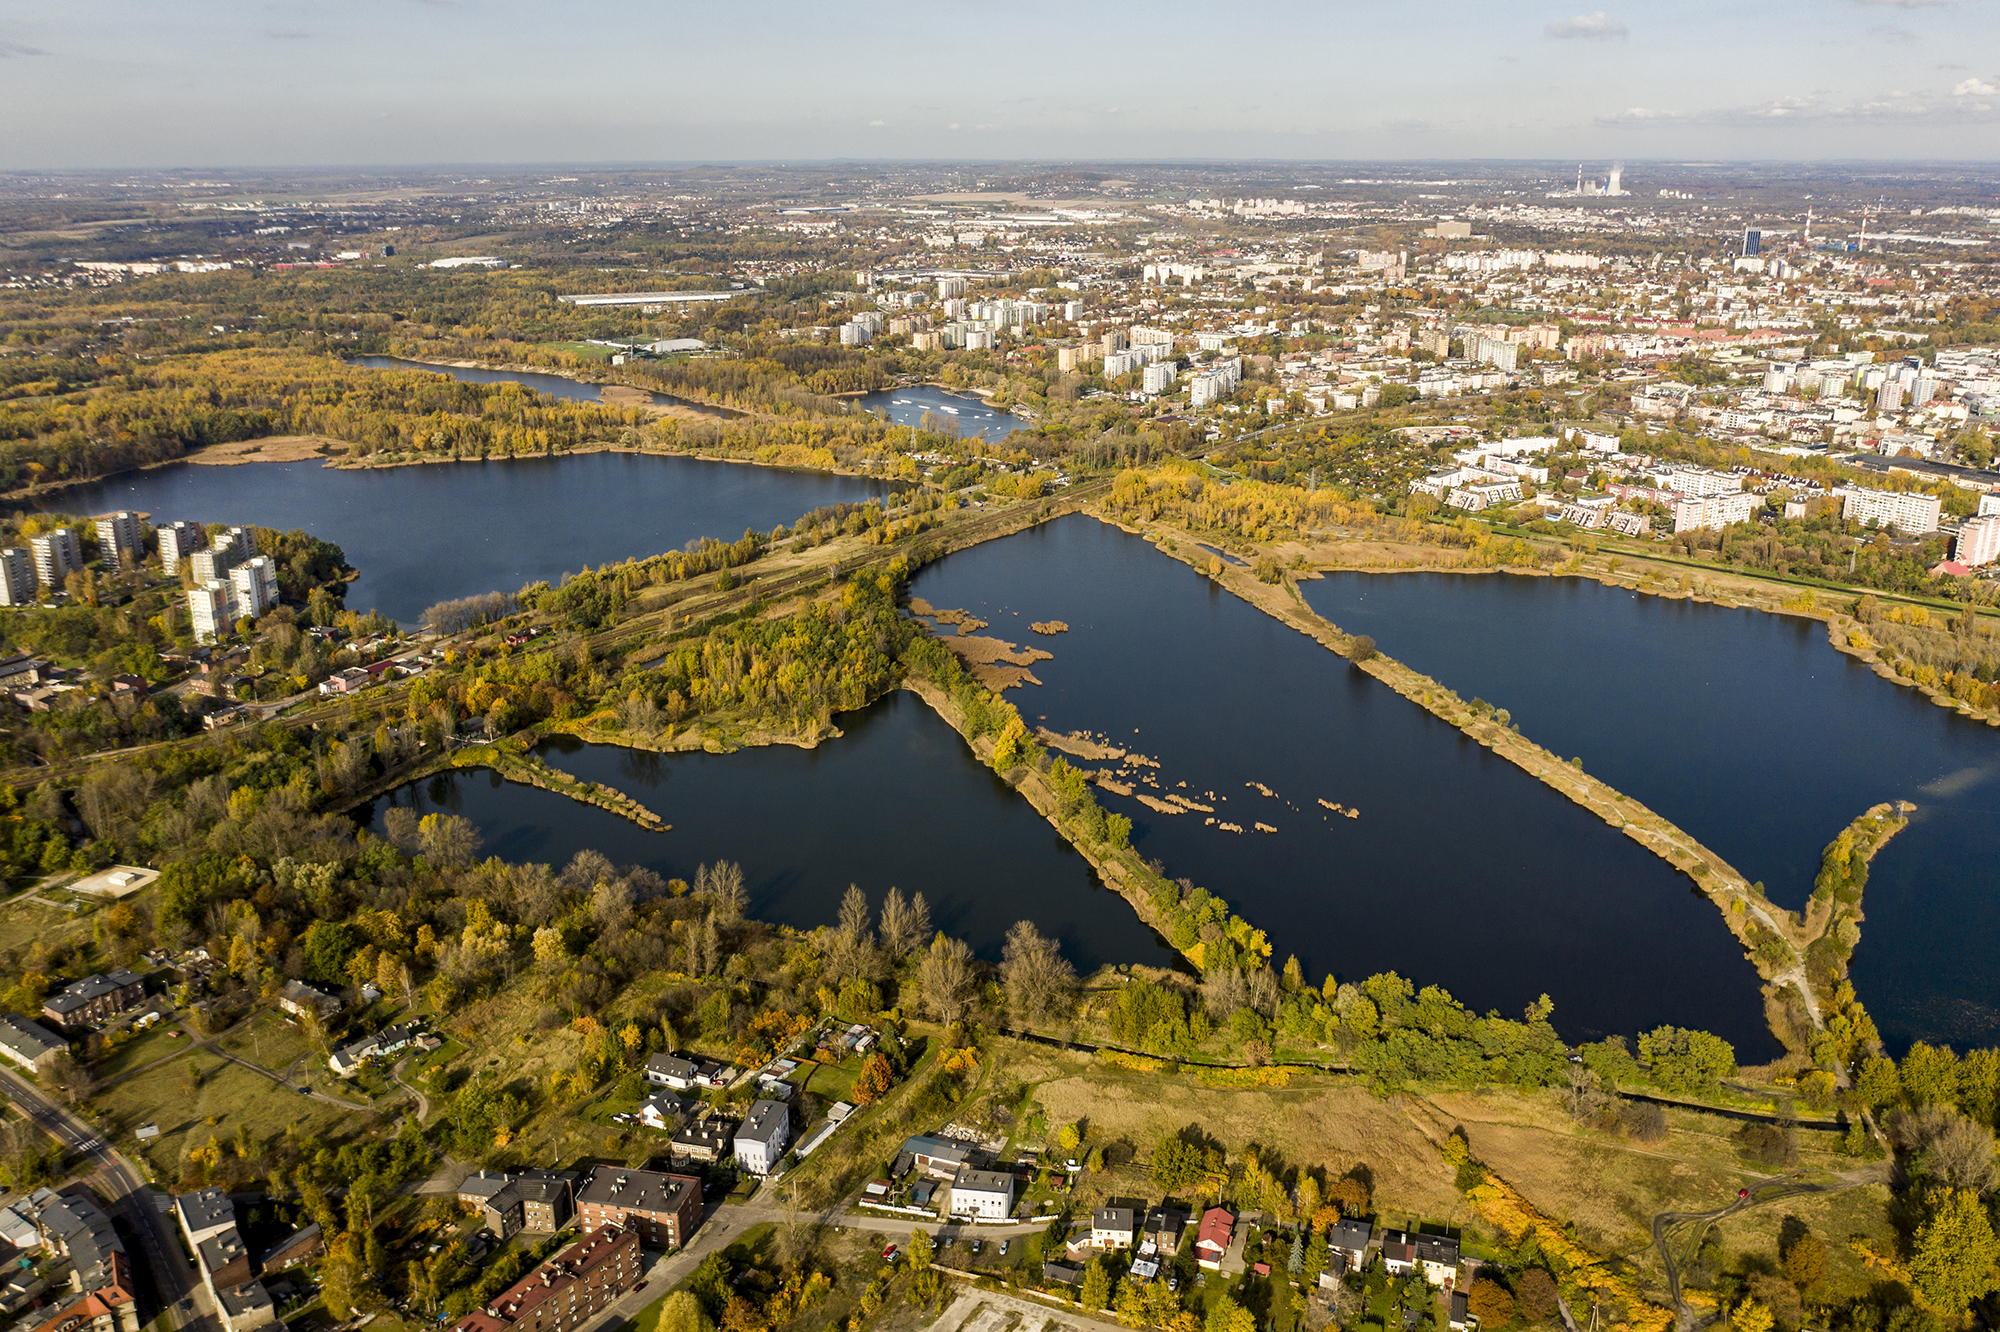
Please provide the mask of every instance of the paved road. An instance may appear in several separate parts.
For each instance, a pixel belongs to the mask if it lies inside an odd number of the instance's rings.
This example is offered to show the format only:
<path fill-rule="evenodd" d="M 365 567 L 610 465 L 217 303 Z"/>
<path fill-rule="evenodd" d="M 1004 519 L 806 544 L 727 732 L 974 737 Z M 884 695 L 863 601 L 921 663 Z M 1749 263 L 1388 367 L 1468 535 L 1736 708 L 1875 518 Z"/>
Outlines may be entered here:
<path fill-rule="evenodd" d="M 123 1217 L 140 1242 L 156 1290 L 170 1311 L 170 1326 L 200 1332 L 209 1324 L 207 1296 L 181 1247 L 153 1203 L 156 1195 L 141 1173 L 87 1124 L 8 1070 L 0 1069 L 0 1086 L 24 1114 L 56 1138 L 70 1152 L 89 1161 L 95 1171 L 96 1184 L 110 1211 Z M 184 1318 L 179 1311 L 181 1300 L 196 1296 L 196 1315 Z"/>

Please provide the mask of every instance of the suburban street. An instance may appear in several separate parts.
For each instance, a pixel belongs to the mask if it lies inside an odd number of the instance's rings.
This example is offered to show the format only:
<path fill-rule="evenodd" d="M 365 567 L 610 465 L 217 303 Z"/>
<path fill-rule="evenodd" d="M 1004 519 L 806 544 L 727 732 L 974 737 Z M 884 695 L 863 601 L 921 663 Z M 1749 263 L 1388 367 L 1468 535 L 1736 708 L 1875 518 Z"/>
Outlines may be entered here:
<path fill-rule="evenodd" d="M 153 1200 L 159 1196 L 137 1169 L 81 1119 L 67 1111 L 11 1071 L 0 1068 L 0 1083 L 22 1113 L 57 1139 L 68 1151 L 89 1161 L 96 1170 L 91 1181 L 111 1214 L 123 1220 L 145 1252 L 132 1257 L 143 1260 L 174 1328 L 203 1329 L 210 1322 L 207 1297 L 168 1222 L 158 1211 Z M 190 1318 L 180 1314 L 181 1301 L 194 1296 L 196 1313 Z"/>

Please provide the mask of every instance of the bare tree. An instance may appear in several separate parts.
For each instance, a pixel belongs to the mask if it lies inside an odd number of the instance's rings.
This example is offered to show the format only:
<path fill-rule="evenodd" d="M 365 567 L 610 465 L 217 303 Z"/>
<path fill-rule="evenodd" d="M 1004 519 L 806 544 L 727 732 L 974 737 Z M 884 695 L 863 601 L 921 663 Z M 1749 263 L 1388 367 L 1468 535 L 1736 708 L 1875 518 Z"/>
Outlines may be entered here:
<path fill-rule="evenodd" d="M 745 877 L 740 864 L 729 861 L 717 861 L 709 871 L 709 890 L 713 900 L 715 912 L 724 926 L 733 925 L 743 918 L 748 909 L 749 899 Z"/>
<path fill-rule="evenodd" d="M 460 868 L 470 862 L 483 843 L 483 836 L 471 820 L 455 815 L 433 813 L 423 817 L 419 824 L 418 835 L 424 854 L 433 864 L 450 868 Z"/>
<path fill-rule="evenodd" d="M 918 971 L 919 990 L 925 1007 L 940 1021 L 949 1024 L 961 1021 L 968 1009 L 975 990 L 975 975 L 972 951 L 964 941 L 949 938 L 940 931 L 921 962 Z"/>
<path fill-rule="evenodd" d="M 921 893 L 917 894 L 914 903 L 906 902 L 899 889 L 892 886 L 885 897 L 879 916 L 879 930 L 881 943 L 892 964 L 899 964 L 918 947 L 930 932 L 927 906 Z"/>
<path fill-rule="evenodd" d="M 1991 1132 L 1950 1105 L 1928 1104 L 1911 1111 L 1897 1111 L 1888 1126 L 1894 1142 L 1908 1156 L 1913 1173 L 1925 1174 L 1952 1189 L 1967 1189 L 1983 1194 L 1991 1190 L 2000 1176 L 2000 1165 L 1996 1165 L 1995 1142 Z"/>
<path fill-rule="evenodd" d="M 1201 986 L 1202 997 L 1209 1017 L 1217 1024 L 1227 1023 L 1237 1010 L 1245 1006 L 1249 999 L 1248 985 L 1241 972 L 1231 967 L 1218 967 L 1208 973 Z"/>
<path fill-rule="evenodd" d="M 1022 919 L 1009 930 L 1004 948 L 1001 974 L 1008 1002 L 1018 1020 L 1029 1023 L 1043 1022 L 1059 1009 L 1067 1007 L 1073 995 L 1076 981 L 1074 968 L 1061 955 L 1057 942 L 1042 935 L 1033 923 Z"/>

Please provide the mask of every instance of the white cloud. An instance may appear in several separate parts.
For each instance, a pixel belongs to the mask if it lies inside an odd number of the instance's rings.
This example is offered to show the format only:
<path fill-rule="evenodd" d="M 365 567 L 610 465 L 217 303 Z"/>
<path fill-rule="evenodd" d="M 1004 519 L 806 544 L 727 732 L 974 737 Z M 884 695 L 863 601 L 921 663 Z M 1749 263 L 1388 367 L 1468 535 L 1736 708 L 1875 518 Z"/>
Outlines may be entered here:
<path fill-rule="evenodd" d="M 873 128 L 880 127 L 886 127 L 887 123 L 885 120 L 877 119 L 868 122 L 869 127 Z"/>
<path fill-rule="evenodd" d="M 1952 96 L 1988 96 L 2000 91 L 1994 85 L 1977 78 L 1968 78 L 1955 85 L 1952 91 Z"/>
<path fill-rule="evenodd" d="M 1622 40 L 1628 36 L 1628 31 L 1624 24 L 1603 11 L 1550 22 L 1545 25 L 1545 35 L 1551 38 L 1567 40 L 1581 39 L 1590 40 Z"/>
<path fill-rule="evenodd" d="M 1866 6 L 1911 9 L 1947 6 L 1952 0 L 1854 0 L 1854 3 Z"/>

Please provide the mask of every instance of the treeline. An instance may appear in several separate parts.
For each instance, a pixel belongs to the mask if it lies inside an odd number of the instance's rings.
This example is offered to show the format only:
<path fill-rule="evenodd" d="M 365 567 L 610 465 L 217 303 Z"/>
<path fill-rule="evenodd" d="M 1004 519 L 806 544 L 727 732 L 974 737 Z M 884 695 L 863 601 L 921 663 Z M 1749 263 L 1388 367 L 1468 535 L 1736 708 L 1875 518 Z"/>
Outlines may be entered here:
<path fill-rule="evenodd" d="M 424 612 L 420 622 L 436 635 L 450 636 L 504 617 L 514 612 L 518 603 L 515 595 L 494 591 L 464 598 L 448 599 L 435 604 Z"/>
<path fill-rule="evenodd" d="M 558 452 L 614 437 L 644 420 L 643 413 L 555 399 L 514 383 L 474 384 L 423 371 L 367 369 L 327 356 L 280 349 L 249 348 L 125 363 L 120 372 L 65 393 L 0 400 L 0 487 L 89 478 L 181 456 L 192 448 L 281 434 L 325 435 L 350 443 L 355 452 L 467 457 Z"/>

